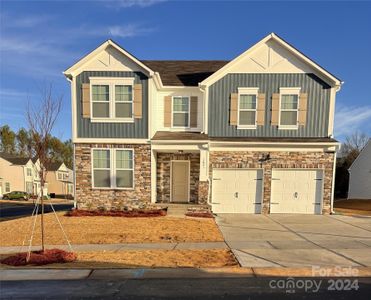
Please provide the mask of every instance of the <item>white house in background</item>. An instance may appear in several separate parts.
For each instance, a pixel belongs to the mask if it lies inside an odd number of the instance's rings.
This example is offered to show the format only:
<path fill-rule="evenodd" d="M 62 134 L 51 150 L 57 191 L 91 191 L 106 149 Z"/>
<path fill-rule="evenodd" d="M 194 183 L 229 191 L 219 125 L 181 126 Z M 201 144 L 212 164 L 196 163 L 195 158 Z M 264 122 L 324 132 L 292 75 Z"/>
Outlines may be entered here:
<path fill-rule="evenodd" d="M 349 169 L 349 182 L 348 199 L 371 199 L 371 139 L 369 139 L 368 143 L 367 143 Z"/>

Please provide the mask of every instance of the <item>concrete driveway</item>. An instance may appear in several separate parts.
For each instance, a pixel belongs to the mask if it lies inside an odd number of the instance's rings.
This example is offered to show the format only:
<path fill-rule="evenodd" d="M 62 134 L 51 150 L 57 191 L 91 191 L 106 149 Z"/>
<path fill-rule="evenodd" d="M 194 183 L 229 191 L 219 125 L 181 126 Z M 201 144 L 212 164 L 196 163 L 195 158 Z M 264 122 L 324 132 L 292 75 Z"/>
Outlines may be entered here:
<path fill-rule="evenodd" d="M 232 250 L 242 266 L 247 267 L 297 267 L 320 266 L 371 266 L 371 218 L 361 217 L 352 217 L 337 215 L 333 216 L 319 215 L 290 215 L 284 214 L 267 215 L 239 214 L 219 214 L 215 219 L 228 245 Z"/>

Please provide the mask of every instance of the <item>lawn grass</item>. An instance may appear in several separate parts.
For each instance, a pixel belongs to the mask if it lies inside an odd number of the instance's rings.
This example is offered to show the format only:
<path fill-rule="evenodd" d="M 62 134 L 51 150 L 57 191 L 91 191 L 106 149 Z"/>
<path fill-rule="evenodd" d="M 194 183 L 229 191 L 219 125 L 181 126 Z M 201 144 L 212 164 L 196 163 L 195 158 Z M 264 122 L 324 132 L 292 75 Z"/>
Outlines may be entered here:
<path fill-rule="evenodd" d="M 134 243 L 169 242 L 208 242 L 223 241 L 223 238 L 213 219 L 208 219 L 202 218 L 192 219 L 169 217 L 141 218 L 107 217 L 66 217 L 63 212 L 59 212 L 58 216 L 69 239 L 72 244 L 101 244 Z M 28 240 L 31 229 L 31 217 L 27 217 L 14 220 L 4 221 L 0 223 L 0 246 L 16 246 L 21 245 L 26 235 Z M 51 245 L 66 244 L 65 240 L 53 213 L 49 213 L 44 216 L 45 224 L 45 228 L 46 244 Z M 41 244 L 40 231 L 40 216 L 38 216 L 34 237 L 32 245 L 36 246 Z"/>
<path fill-rule="evenodd" d="M 208 249 L 206 250 L 158 250 L 126 251 L 78 252 L 76 261 L 62 264 L 52 264 L 41 266 L 22 266 L 22 268 L 109 268 L 145 268 L 166 267 L 171 268 L 182 267 L 205 268 L 238 267 L 238 264 L 232 253 L 228 250 L 222 249 Z M 6 265 L 0 265 L 3 268 L 16 268 Z M 10 255 L 1 255 L 0 257 L 4 258 Z"/>

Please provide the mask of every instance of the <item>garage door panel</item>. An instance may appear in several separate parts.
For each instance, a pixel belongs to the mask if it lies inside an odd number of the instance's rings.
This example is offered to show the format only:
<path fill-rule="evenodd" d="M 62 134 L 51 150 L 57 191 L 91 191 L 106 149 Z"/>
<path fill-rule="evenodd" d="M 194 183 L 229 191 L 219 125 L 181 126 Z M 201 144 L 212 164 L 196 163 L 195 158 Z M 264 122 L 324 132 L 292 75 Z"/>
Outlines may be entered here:
<path fill-rule="evenodd" d="M 294 170 L 290 169 L 272 169 L 272 178 L 278 179 L 272 181 L 271 196 L 271 213 L 320 213 L 321 209 L 322 195 L 323 184 L 321 179 L 323 175 L 323 170 L 298 169 Z"/>
<path fill-rule="evenodd" d="M 212 203 L 213 211 L 217 213 L 219 212 L 228 213 L 260 213 L 261 209 L 260 202 L 261 204 L 262 190 L 262 170 L 242 169 L 213 169 L 212 196 Z"/>

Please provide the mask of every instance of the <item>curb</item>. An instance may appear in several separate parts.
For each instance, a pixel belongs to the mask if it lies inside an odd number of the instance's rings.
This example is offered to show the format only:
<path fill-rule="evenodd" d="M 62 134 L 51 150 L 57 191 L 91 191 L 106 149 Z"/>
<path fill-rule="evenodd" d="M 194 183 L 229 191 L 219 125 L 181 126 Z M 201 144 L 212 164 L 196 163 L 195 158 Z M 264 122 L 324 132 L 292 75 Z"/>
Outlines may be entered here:
<path fill-rule="evenodd" d="M 276 268 L 272 267 L 260 268 L 240 268 L 236 267 L 224 268 L 163 268 L 117 269 L 43 269 L 39 268 L 35 269 L 1 269 L 0 281 L 16 281 L 39 280 L 106 280 L 135 279 L 151 279 L 188 278 L 230 278 L 253 277 L 371 277 L 371 267 L 346 267 L 342 268 L 329 266 L 321 268 L 321 272 L 315 273 L 310 267 L 302 268 Z"/>

